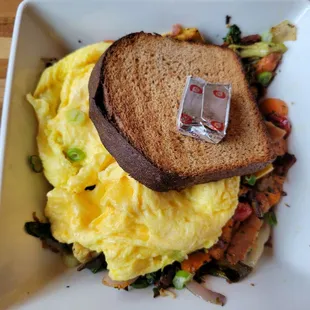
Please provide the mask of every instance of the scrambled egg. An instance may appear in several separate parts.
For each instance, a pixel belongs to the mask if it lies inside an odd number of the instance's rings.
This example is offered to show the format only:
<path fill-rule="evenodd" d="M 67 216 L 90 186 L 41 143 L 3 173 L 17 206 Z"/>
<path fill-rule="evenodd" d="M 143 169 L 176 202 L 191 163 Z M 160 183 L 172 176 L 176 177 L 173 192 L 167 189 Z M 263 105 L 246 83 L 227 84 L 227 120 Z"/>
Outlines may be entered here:
<path fill-rule="evenodd" d="M 108 266 L 110 277 L 114 280 L 122 281 L 157 270 L 176 260 L 181 261 L 186 258 L 189 253 L 202 248 L 208 249 L 218 240 L 223 226 L 233 215 L 238 202 L 238 195 L 240 178 L 236 177 L 206 184 L 194 186 L 179 192 L 173 191 L 162 193 L 152 191 L 136 181 L 120 168 L 118 164 L 102 145 L 96 130 L 88 116 L 88 81 L 93 67 L 100 56 L 108 47 L 110 43 L 101 42 L 81 49 L 69 55 L 44 71 L 33 95 L 27 95 L 28 100 L 34 108 L 39 122 L 39 127 L 37 139 L 40 156 L 42 160 L 46 177 L 55 188 L 47 194 L 48 200 L 45 213 L 51 224 L 53 236 L 62 243 L 73 243 L 74 255 L 82 262 L 92 257 L 97 253 L 104 252 Z M 73 148 L 81 150 L 85 156 L 77 160 L 68 159 L 68 150 Z M 97 186 L 91 191 L 84 188 L 93 185 Z"/>

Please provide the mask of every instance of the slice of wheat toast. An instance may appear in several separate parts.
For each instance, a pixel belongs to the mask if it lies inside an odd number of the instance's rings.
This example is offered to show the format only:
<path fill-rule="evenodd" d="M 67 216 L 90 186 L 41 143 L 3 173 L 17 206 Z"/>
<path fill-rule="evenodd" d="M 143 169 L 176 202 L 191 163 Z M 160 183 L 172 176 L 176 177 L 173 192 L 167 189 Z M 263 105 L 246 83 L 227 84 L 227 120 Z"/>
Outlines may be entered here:
<path fill-rule="evenodd" d="M 89 83 L 90 107 L 90 116 L 104 145 L 121 167 L 142 184 L 156 191 L 178 190 L 196 184 L 204 183 L 234 176 L 250 174 L 263 168 L 275 158 L 268 133 L 247 82 L 238 56 L 230 49 L 212 45 L 184 42 L 154 34 L 140 32 L 127 35 L 115 42 L 102 56 L 94 68 Z M 181 134 L 176 127 L 177 114 L 187 75 L 199 77 L 211 83 L 232 83 L 232 93 L 229 124 L 226 137 L 218 144 L 207 143 Z"/>

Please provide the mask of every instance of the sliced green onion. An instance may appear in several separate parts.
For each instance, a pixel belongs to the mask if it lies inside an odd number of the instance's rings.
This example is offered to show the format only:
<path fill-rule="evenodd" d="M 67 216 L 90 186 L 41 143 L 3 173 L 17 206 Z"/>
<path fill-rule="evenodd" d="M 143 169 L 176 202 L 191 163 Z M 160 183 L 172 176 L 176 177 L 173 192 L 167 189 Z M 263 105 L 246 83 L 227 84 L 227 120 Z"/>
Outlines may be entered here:
<path fill-rule="evenodd" d="M 86 156 L 86 154 L 81 150 L 77 148 L 72 148 L 68 150 L 67 153 L 66 152 L 68 158 L 73 162 L 77 162 L 83 160 Z"/>
<path fill-rule="evenodd" d="M 30 165 L 32 170 L 37 173 L 41 173 L 43 171 L 43 167 L 42 162 L 39 156 L 35 155 L 32 155 L 28 157 L 28 161 Z"/>
<path fill-rule="evenodd" d="M 251 175 L 249 176 L 245 176 L 244 179 L 246 183 L 252 186 L 254 186 L 256 182 L 257 179 L 255 175 Z"/>
<path fill-rule="evenodd" d="M 273 227 L 277 225 L 277 219 L 275 214 L 274 211 L 270 211 L 266 213 L 264 217 L 265 219 L 271 227 Z"/>
<path fill-rule="evenodd" d="M 257 75 L 257 79 L 260 84 L 264 86 L 267 86 L 270 82 L 273 76 L 274 75 L 270 72 L 263 72 Z"/>
<path fill-rule="evenodd" d="M 85 120 L 86 118 L 85 113 L 77 109 L 72 109 L 67 111 L 66 112 L 66 117 L 69 122 L 72 122 L 78 124 L 82 124 Z"/>
<path fill-rule="evenodd" d="M 192 280 L 192 274 L 188 272 L 183 270 L 179 270 L 174 277 L 172 282 L 175 288 L 179 290 L 184 288 L 186 284 Z"/>

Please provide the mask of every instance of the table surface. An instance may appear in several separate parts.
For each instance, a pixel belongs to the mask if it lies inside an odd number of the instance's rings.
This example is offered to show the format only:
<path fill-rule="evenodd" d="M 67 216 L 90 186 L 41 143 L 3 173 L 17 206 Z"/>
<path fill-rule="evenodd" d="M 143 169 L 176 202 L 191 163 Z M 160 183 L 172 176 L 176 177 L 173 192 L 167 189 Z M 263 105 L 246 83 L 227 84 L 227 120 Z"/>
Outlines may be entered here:
<path fill-rule="evenodd" d="M 8 60 L 12 35 L 14 20 L 17 8 L 21 0 L 0 0 L 0 112 L 2 108 L 3 96 Z"/>

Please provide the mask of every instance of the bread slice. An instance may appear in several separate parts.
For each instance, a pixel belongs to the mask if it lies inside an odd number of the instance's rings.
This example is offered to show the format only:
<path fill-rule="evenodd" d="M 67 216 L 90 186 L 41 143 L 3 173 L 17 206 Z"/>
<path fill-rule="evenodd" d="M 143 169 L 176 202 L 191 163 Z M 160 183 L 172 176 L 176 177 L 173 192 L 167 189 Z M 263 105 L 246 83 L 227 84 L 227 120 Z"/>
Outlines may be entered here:
<path fill-rule="evenodd" d="M 232 50 L 218 46 L 178 41 L 155 34 L 141 32 L 130 34 L 116 41 L 102 56 L 93 70 L 89 83 L 90 105 L 90 117 L 97 129 L 103 144 L 118 162 L 120 166 L 134 178 L 146 186 L 157 191 L 168 191 L 239 175 L 250 174 L 263 168 L 274 159 L 271 143 L 261 116 L 251 93 L 238 57 Z M 229 124 L 227 134 L 223 141 L 216 145 L 185 136 L 178 132 L 176 125 L 177 113 L 187 75 L 200 77 L 210 82 L 223 83 L 232 83 L 232 95 Z"/>

